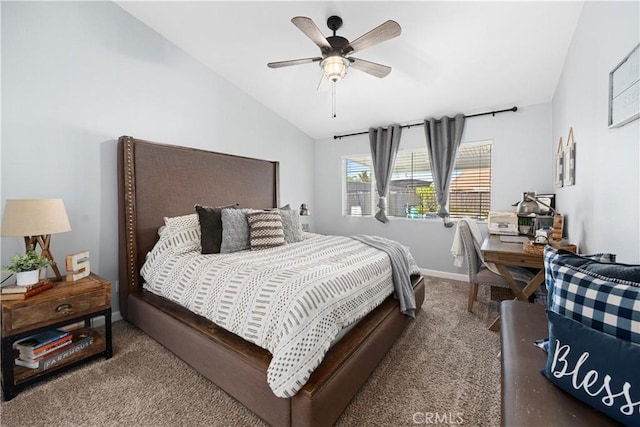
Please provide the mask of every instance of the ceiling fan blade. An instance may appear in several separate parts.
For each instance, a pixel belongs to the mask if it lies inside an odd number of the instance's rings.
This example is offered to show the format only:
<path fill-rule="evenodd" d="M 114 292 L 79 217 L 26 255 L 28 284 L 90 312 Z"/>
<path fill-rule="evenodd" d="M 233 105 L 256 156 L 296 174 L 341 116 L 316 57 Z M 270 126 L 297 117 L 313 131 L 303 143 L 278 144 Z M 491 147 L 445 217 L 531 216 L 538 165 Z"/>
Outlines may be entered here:
<path fill-rule="evenodd" d="M 381 78 L 385 77 L 391 72 L 392 68 L 388 66 L 364 60 L 358 58 L 350 57 L 349 60 L 351 63 L 351 67 L 355 68 L 359 70 L 367 73 L 376 77 Z"/>
<path fill-rule="evenodd" d="M 319 47 L 322 49 L 331 49 L 331 46 L 325 37 L 314 22 L 310 18 L 304 17 L 295 17 L 290 21 L 297 27 Z"/>
<path fill-rule="evenodd" d="M 398 36 L 401 34 L 401 28 L 399 24 L 393 20 L 389 20 L 363 35 L 346 46 L 343 50 L 343 54 L 351 54 Z"/>
<path fill-rule="evenodd" d="M 278 68 L 290 66 L 303 64 L 317 62 L 323 59 L 320 57 L 314 57 L 312 58 L 307 58 L 292 60 L 281 61 L 268 63 L 267 66 L 270 68 Z"/>
<path fill-rule="evenodd" d="M 327 75 L 323 72 L 322 71 L 322 76 L 317 88 L 318 93 L 319 92 L 324 92 L 328 91 L 331 87 L 331 82 L 327 77 Z"/>

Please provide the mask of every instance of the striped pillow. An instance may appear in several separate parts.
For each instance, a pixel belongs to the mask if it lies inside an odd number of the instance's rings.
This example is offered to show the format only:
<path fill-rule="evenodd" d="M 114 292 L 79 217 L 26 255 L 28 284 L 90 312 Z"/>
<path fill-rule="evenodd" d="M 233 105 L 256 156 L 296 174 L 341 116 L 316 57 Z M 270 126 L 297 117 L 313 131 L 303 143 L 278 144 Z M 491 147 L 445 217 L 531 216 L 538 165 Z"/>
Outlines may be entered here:
<path fill-rule="evenodd" d="M 250 240 L 251 250 L 260 250 L 284 245 L 285 241 L 281 215 L 276 211 L 255 211 L 246 214 L 250 232 Z"/>
<path fill-rule="evenodd" d="M 199 218 L 196 213 L 175 217 L 164 217 L 164 221 L 170 237 L 173 250 L 175 254 L 183 254 L 192 251 L 201 251 L 201 238 Z"/>

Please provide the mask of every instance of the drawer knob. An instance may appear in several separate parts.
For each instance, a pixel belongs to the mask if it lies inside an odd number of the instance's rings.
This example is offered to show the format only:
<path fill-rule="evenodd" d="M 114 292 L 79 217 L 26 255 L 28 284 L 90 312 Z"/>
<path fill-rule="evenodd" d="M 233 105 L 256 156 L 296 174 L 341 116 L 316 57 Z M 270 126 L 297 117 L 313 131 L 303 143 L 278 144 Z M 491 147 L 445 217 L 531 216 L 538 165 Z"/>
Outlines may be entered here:
<path fill-rule="evenodd" d="M 66 316 L 72 313 L 71 306 L 72 308 L 71 304 L 67 303 L 63 303 L 56 307 L 55 311 L 61 313 Z"/>

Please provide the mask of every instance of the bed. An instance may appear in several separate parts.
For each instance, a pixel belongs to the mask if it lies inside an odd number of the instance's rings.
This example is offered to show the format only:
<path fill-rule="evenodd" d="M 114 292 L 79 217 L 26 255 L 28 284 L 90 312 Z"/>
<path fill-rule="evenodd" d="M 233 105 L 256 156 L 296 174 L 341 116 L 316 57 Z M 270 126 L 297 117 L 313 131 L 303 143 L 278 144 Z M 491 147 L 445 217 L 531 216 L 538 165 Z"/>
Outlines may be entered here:
<path fill-rule="evenodd" d="M 140 272 L 146 256 L 158 240 L 158 230 L 164 223 L 163 218 L 192 212 L 194 203 L 222 206 L 238 203 L 242 206 L 264 209 L 278 207 L 278 162 L 267 161 L 139 140 L 124 135 L 118 141 L 119 219 L 119 300 L 121 316 L 145 332 L 268 423 L 275 426 L 320 426 L 334 423 L 411 320 L 400 312 L 398 302 L 391 296 L 354 326 L 328 351 L 320 365 L 314 370 L 306 384 L 292 398 L 277 398 L 267 384 L 267 371 L 271 358 L 269 352 L 229 332 L 178 304 L 144 289 Z M 418 309 L 424 298 L 424 281 L 417 275 L 412 281 Z"/>

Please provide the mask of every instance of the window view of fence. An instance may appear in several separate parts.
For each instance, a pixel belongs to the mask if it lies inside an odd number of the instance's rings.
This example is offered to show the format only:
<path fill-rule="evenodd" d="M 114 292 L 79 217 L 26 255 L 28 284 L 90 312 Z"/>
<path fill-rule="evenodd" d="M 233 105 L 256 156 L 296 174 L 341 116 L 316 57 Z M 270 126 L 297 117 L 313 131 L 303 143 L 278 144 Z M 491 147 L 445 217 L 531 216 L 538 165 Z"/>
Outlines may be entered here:
<path fill-rule="evenodd" d="M 420 150 L 400 150 L 397 156 L 387 196 L 387 216 L 414 218 L 435 218 L 439 209 L 426 149 Z M 479 143 L 469 143 L 461 145 L 457 154 L 449 194 L 448 209 L 452 218 L 469 217 L 486 219 L 491 205 L 491 160 L 492 142 Z M 355 156 L 344 157 L 346 179 L 345 184 L 344 199 L 345 215 L 356 216 L 370 216 L 375 213 L 378 199 L 370 154 Z"/>

